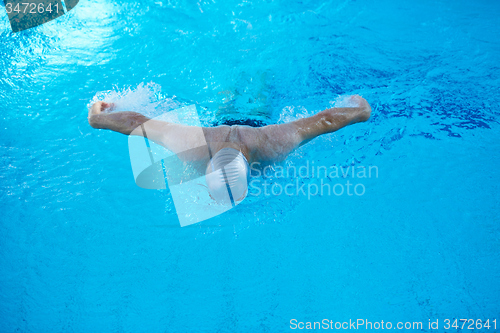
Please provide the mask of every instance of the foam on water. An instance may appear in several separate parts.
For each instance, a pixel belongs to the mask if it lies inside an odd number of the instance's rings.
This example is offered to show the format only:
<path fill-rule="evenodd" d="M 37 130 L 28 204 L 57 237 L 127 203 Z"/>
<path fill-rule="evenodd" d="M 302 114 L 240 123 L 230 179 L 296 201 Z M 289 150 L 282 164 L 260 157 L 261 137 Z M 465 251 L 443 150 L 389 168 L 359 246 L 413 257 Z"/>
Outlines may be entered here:
<path fill-rule="evenodd" d="M 360 105 L 356 101 L 351 98 L 351 95 L 340 95 L 332 102 L 329 103 L 333 106 L 331 107 L 357 107 Z"/>
<path fill-rule="evenodd" d="M 87 106 L 88 107 L 98 101 L 104 101 L 108 103 L 113 103 L 116 105 L 112 112 L 131 111 L 140 113 L 148 117 L 153 118 L 158 116 L 164 113 L 183 106 L 186 103 L 176 100 L 176 96 L 168 97 L 161 92 L 161 85 L 151 82 L 149 83 L 139 83 L 136 88 L 129 87 L 121 88 L 115 87 L 115 89 L 106 91 L 98 92 L 92 99 Z"/>

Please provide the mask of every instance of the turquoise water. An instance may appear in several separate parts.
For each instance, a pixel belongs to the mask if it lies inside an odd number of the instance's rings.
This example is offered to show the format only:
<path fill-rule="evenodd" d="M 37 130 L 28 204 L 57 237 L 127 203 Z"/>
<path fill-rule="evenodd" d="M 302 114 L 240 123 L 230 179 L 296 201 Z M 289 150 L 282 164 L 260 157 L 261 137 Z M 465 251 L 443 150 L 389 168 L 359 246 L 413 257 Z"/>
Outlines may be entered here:
<path fill-rule="evenodd" d="M 0 332 L 279 332 L 291 330 L 290 320 L 343 322 L 360 318 L 372 321 L 423 322 L 423 331 L 429 331 L 428 320 L 439 320 L 439 331 L 444 331 L 444 320 L 459 318 L 500 320 L 499 213 L 499 117 L 500 2 L 494 1 L 421 1 L 417 2 L 365 1 L 148 1 L 120 2 L 82 1 L 66 15 L 39 27 L 12 34 L 5 11 L 0 8 L 0 187 Z M 314 140 L 293 153 L 285 164 L 298 167 L 311 163 L 324 166 L 377 166 L 379 177 L 328 179 L 331 185 L 348 181 L 364 184 L 364 195 L 257 196 L 217 217 L 181 229 L 169 190 L 146 190 L 135 186 L 125 135 L 90 128 L 87 122 L 87 106 L 98 97 L 119 102 L 122 108 L 157 116 L 173 102 L 196 103 L 202 124 L 209 125 L 224 119 L 253 119 L 267 123 L 280 123 L 307 116 L 334 105 L 340 95 L 361 94 L 373 108 L 371 120 Z M 317 184 L 317 177 L 298 177 L 299 184 Z"/>

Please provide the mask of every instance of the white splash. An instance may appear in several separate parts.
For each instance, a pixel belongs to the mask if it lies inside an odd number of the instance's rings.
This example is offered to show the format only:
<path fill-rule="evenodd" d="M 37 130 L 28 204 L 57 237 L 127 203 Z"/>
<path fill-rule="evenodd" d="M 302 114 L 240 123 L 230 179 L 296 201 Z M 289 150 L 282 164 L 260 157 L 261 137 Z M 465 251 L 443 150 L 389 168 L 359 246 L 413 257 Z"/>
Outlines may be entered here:
<path fill-rule="evenodd" d="M 120 89 L 116 88 L 113 90 L 98 92 L 93 98 L 89 104 L 88 107 L 100 100 L 109 103 L 113 103 L 116 105 L 112 112 L 128 111 L 132 111 L 140 113 L 148 117 L 153 118 L 163 113 L 182 106 L 179 101 L 174 100 L 175 96 L 168 98 L 162 95 L 161 90 L 161 86 L 155 83 L 151 82 L 146 84 L 140 83 L 137 87 L 133 89 L 129 87 Z"/>

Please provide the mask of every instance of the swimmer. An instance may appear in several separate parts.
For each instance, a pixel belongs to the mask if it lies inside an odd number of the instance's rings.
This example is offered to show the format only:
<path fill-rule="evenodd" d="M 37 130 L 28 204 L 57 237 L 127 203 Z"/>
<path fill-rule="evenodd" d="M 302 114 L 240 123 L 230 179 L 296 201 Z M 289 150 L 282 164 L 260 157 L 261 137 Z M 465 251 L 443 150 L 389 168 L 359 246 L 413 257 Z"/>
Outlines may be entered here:
<path fill-rule="evenodd" d="M 225 190 L 227 184 L 233 192 L 232 199 L 236 200 L 245 196 L 247 186 L 238 186 L 242 183 L 246 185 L 249 172 L 248 164 L 256 162 L 266 165 L 282 161 L 294 150 L 320 135 L 334 132 L 346 126 L 367 121 L 371 114 L 371 108 L 368 102 L 360 96 L 354 95 L 349 98 L 358 107 L 343 107 L 327 109 L 309 117 L 296 120 L 285 124 L 271 125 L 256 128 L 248 126 L 235 125 L 231 126 L 223 125 L 212 127 L 201 127 L 189 126 L 148 118 L 139 113 L 130 111 L 120 112 L 108 112 L 113 110 L 114 104 L 101 101 L 97 102 L 91 106 L 88 115 L 89 124 L 95 129 L 106 129 L 128 135 L 144 136 L 176 154 L 181 161 L 195 164 L 206 173 L 206 179 L 213 198 L 217 190 Z M 209 149 L 197 149 L 202 146 Z"/>

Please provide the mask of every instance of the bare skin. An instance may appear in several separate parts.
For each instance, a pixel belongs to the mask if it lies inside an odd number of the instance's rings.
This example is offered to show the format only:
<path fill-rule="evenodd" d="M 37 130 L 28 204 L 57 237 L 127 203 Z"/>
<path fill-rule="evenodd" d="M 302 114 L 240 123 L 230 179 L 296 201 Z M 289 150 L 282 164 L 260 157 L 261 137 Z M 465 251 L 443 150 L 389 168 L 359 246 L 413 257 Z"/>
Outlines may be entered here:
<path fill-rule="evenodd" d="M 97 102 L 89 109 L 88 120 L 90 125 L 95 128 L 102 129 L 107 129 L 128 135 L 145 136 L 178 155 L 181 160 L 206 164 L 213 155 L 223 148 L 230 147 L 240 150 L 245 156 L 249 163 L 258 162 L 265 164 L 282 161 L 295 149 L 320 135 L 334 132 L 348 125 L 367 121 L 371 114 L 371 107 L 364 98 L 356 95 L 349 97 L 359 105 L 358 107 L 336 108 L 327 109 L 312 116 L 287 123 L 256 128 L 247 126 L 229 126 L 225 125 L 214 127 L 198 127 L 182 125 L 148 118 L 138 113 L 129 111 L 109 113 L 114 107 L 113 103 Z"/>

